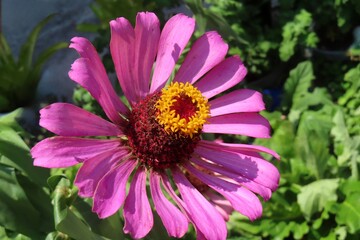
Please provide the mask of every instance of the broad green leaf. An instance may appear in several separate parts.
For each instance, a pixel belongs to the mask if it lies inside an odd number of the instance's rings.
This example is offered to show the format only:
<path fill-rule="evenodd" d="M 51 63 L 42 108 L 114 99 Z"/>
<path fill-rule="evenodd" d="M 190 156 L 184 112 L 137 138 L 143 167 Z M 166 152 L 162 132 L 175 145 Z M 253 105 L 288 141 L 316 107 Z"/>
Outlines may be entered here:
<path fill-rule="evenodd" d="M 325 88 L 315 88 L 314 91 L 305 93 L 304 94 L 298 101 L 295 101 L 292 107 L 288 116 L 290 121 L 294 123 L 296 123 L 300 117 L 303 112 L 311 107 L 311 106 L 324 105 L 331 108 L 334 105 L 328 92 Z"/>
<path fill-rule="evenodd" d="M 71 237 L 75 239 L 83 239 L 92 240 L 105 239 L 94 233 L 90 229 L 73 211 L 69 208 L 68 204 L 68 200 L 70 196 L 70 188 L 69 190 L 70 182 L 65 178 L 61 178 L 54 192 L 54 209 L 55 227 L 58 231 L 66 234 Z"/>
<path fill-rule="evenodd" d="M 50 170 L 33 166 L 33 161 L 30 155 L 29 148 L 18 134 L 11 128 L 5 125 L 0 125 L 0 163 L 13 167 L 21 171 L 35 183 L 41 186 L 46 186 L 46 180 L 49 175 L 49 171 Z"/>
<path fill-rule="evenodd" d="M 34 239 L 42 239 L 43 233 L 39 232 L 41 225 L 41 218 L 40 214 L 36 208 L 31 204 L 25 193 L 19 184 L 16 178 L 16 174 L 14 169 L 10 167 L 0 164 L 0 226 L 4 226 L 5 228 L 25 235 L 30 237 Z"/>
<path fill-rule="evenodd" d="M 287 109 L 293 109 L 291 110 L 297 109 L 301 105 L 303 100 L 307 95 L 309 89 L 311 85 L 311 82 L 314 78 L 312 65 L 310 61 L 306 61 L 298 64 L 297 67 L 290 71 L 289 76 L 284 85 L 284 93 L 283 97 L 282 106 Z"/>
<path fill-rule="evenodd" d="M 45 190 L 48 190 L 31 182 L 27 177 L 17 173 L 16 177 L 17 182 L 21 186 L 29 201 L 35 208 L 39 212 L 40 218 L 40 224 L 39 229 L 43 232 L 48 232 L 54 230 L 54 224 L 52 220 L 54 218 L 53 213 L 53 207 L 51 201 L 50 194 Z"/>
<path fill-rule="evenodd" d="M 352 234 L 356 233 L 360 233 L 360 181 L 356 181 L 347 179 L 341 184 L 340 189 L 342 193 L 346 196 L 344 202 L 334 204 L 330 210 L 332 213 L 336 214 L 336 222 L 340 225 L 345 225 L 347 232 Z"/>
<path fill-rule="evenodd" d="M 334 126 L 331 130 L 331 134 L 335 137 L 335 152 L 338 156 L 338 162 L 339 166 L 346 166 L 344 165 L 350 166 L 351 170 L 351 175 L 353 179 L 359 179 L 358 168 L 358 163 L 360 156 L 360 137 L 350 137 L 345 123 L 344 115 L 341 109 L 339 109 L 333 118 Z"/>
<path fill-rule="evenodd" d="M 297 201 L 304 216 L 308 220 L 310 220 L 313 214 L 322 211 L 327 202 L 333 201 L 337 201 L 337 196 L 336 191 L 339 185 L 339 179 L 321 179 L 323 180 L 318 180 L 311 183 L 302 187 L 300 192 L 297 197 Z"/>
<path fill-rule="evenodd" d="M 19 133 L 19 132 L 24 133 L 24 131 L 21 126 L 17 123 L 17 119 L 23 114 L 23 108 L 19 108 L 15 110 L 0 117 L 0 125 L 5 125 L 13 129 Z"/>
<path fill-rule="evenodd" d="M 336 222 L 339 224 L 343 224 L 347 226 L 348 227 L 348 231 L 353 234 L 359 231 L 360 229 L 360 191 L 359 191 L 352 194 L 345 199 L 345 201 L 338 205 L 338 211 L 336 214 Z"/>
<path fill-rule="evenodd" d="M 100 219 L 97 214 L 92 211 L 91 202 L 81 198 L 76 198 L 72 205 L 72 209 L 76 209 L 78 214 L 89 226 L 93 232 L 102 236 L 106 237 L 110 239 L 123 239 L 124 235 L 122 231 L 119 231 L 119 229 L 123 229 L 123 224 L 121 220 L 122 217 L 117 213 L 105 219 Z M 163 223 L 158 223 L 161 224 Z"/>
<path fill-rule="evenodd" d="M 0 239 L 3 240 L 30 240 L 32 239 L 22 234 L 13 232 L 5 229 L 4 227 L 0 226 Z"/>
<path fill-rule="evenodd" d="M 306 164 L 310 172 L 318 179 L 323 178 L 325 172 L 328 166 L 328 162 L 330 158 L 334 158 L 329 154 L 329 144 L 330 130 L 332 126 L 331 117 L 318 111 L 307 111 L 302 114 L 297 132 L 295 143 L 296 144 L 297 156 L 303 160 Z"/>
<path fill-rule="evenodd" d="M 360 64 L 357 65 L 357 66 L 351 69 L 345 74 L 344 79 L 348 86 L 344 95 L 341 96 L 338 100 L 338 102 L 339 104 L 344 106 L 350 99 L 354 98 L 360 89 L 360 80 L 359 82 L 360 74 Z"/>

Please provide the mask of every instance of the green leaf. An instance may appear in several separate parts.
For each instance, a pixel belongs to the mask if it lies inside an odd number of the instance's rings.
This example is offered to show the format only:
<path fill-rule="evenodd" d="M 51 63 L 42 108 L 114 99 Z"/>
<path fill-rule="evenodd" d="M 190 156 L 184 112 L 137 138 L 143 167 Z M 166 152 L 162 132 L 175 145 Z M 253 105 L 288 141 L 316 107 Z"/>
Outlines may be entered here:
<path fill-rule="evenodd" d="M 334 106 L 330 96 L 325 88 L 315 88 L 313 92 L 309 92 L 305 93 L 304 94 L 298 101 L 295 101 L 292 107 L 288 116 L 290 121 L 294 123 L 296 123 L 300 117 L 303 112 L 308 109 L 312 106 L 321 105 L 330 107 Z"/>
<path fill-rule="evenodd" d="M 315 181 L 309 184 L 302 187 L 300 192 L 297 197 L 297 201 L 304 216 L 308 220 L 310 220 L 311 216 L 315 213 L 322 211 L 324 207 L 328 202 L 337 200 L 337 196 L 336 191 L 339 185 L 339 179 L 323 179 L 321 180 Z"/>
<path fill-rule="evenodd" d="M 340 107 L 333 118 L 334 126 L 331 130 L 331 134 L 335 137 L 335 151 L 338 156 L 338 162 L 339 166 L 350 166 L 351 170 L 351 175 L 353 179 L 359 179 L 358 168 L 358 161 L 360 154 L 359 155 L 360 143 L 360 137 L 350 137 L 345 123 L 345 118 L 343 113 Z"/>
<path fill-rule="evenodd" d="M 88 239 L 90 240 L 105 239 L 92 232 L 88 226 L 69 208 L 68 204 L 68 200 L 71 196 L 69 187 L 71 182 L 65 178 L 61 178 L 54 192 L 54 209 L 55 227 L 58 231 L 62 232 L 75 239 Z"/>
<path fill-rule="evenodd" d="M 289 61 L 290 57 L 294 55 L 296 46 L 301 44 L 310 47 L 315 47 L 318 41 L 319 41 L 317 36 L 311 28 L 312 20 L 312 14 L 303 9 L 295 16 L 293 21 L 287 23 L 283 28 L 282 36 L 283 38 L 279 49 L 280 59 L 283 61 Z"/>
<path fill-rule="evenodd" d="M 51 14 L 40 22 L 36 26 L 32 31 L 28 37 L 25 43 L 21 48 L 19 58 L 19 66 L 20 66 L 26 69 L 31 69 L 32 64 L 33 54 L 37 40 L 39 34 L 42 29 L 56 14 Z"/>
<path fill-rule="evenodd" d="M 360 193 L 360 181 L 356 181 L 348 179 L 344 180 L 340 187 L 341 192 L 345 194 L 346 198 L 343 202 L 334 204 L 330 210 L 330 211 L 336 215 L 335 219 L 339 226 L 346 226 L 346 231 L 352 234 L 356 234 L 360 233 Z"/>
<path fill-rule="evenodd" d="M 49 175 L 49 171 L 50 170 L 33 166 L 33 161 L 30 155 L 28 146 L 25 143 L 15 130 L 5 125 L 0 125 L 0 163 L 13 167 L 21 171 L 35 183 L 41 186 L 46 186 L 46 180 Z"/>
<path fill-rule="evenodd" d="M 100 219 L 97 214 L 92 211 L 91 206 L 91 201 L 87 201 L 81 198 L 76 198 L 72 205 L 72 209 L 76 209 L 78 214 L 90 227 L 93 232 L 102 236 L 106 237 L 110 239 L 124 239 L 124 235 L 122 231 L 119 231 L 119 229 L 123 229 L 122 217 L 118 213 L 111 216 L 105 219 Z"/>
<path fill-rule="evenodd" d="M 61 42 L 53 45 L 48 48 L 41 53 L 36 60 L 36 61 L 32 67 L 33 68 L 31 74 L 32 76 L 30 80 L 31 84 L 33 84 L 37 85 L 37 82 L 40 78 L 41 71 L 44 64 L 50 57 L 58 51 L 62 49 L 66 48 L 70 45 L 69 44 L 65 42 Z"/>
<path fill-rule="evenodd" d="M 32 239 L 22 234 L 13 232 L 5 229 L 4 227 L 0 226 L 0 239 L 3 240 L 30 240 Z"/>
<path fill-rule="evenodd" d="M 53 207 L 51 204 L 51 199 L 49 193 L 42 187 L 35 184 L 22 174 L 17 174 L 16 177 L 18 184 L 21 186 L 29 201 L 35 208 L 39 212 L 40 216 L 40 224 L 39 229 L 43 232 L 49 232 L 54 230 L 53 215 Z"/>
<path fill-rule="evenodd" d="M 347 197 L 345 201 L 338 205 L 338 211 L 336 215 L 336 222 L 339 224 L 343 224 L 347 226 L 349 230 L 349 232 L 353 234 L 360 230 L 360 191 L 354 193 Z"/>
<path fill-rule="evenodd" d="M 310 61 L 306 61 L 298 64 L 294 69 L 290 71 L 289 77 L 286 81 L 284 85 L 284 94 L 282 103 L 283 107 L 288 108 L 286 109 L 295 108 L 299 106 L 301 102 L 307 94 L 309 89 L 311 85 L 311 82 L 314 78 L 312 65 Z"/>
<path fill-rule="evenodd" d="M 40 226 L 41 221 L 39 212 L 34 207 L 30 202 L 25 193 L 19 184 L 16 178 L 16 174 L 14 169 L 10 167 L 0 164 L 0 225 L 12 231 L 24 234 L 35 239 L 43 239 L 41 232 L 39 232 Z"/>
<path fill-rule="evenodd" d="M 15 62 L 11 52 L 11 50 L 3 34 L 0 31 L 0 67 L 3 65 L 15 65 Z"/>
<path fill-rule="evenodd" d="M 295 142 L 296 146 L 297 156 L 305 162 L 310 172 L 318 179 L 323 178 L 325 172 L 328 166 L 329 159 L 333 158 L 329 152 L 329 147 L 330 143 L 329 139 L 330 135 L 330 130 L 332 126 L 331 116 L 326 114 L 322 114 L 321 111 L 307 111 L 302 114 L 299 125 Z"/>
<path fill-rule="evenodd" d="M 23 114 L 24 109 L 23 108 L 19 108 L 15 110 L 0 117 L 0 125 L 1 125 L 7 126 L 13 129 L 19 133 L 19 132 L 24 133 L 24 131 L 21 126 L 17 123 L 17 119 Z"/>

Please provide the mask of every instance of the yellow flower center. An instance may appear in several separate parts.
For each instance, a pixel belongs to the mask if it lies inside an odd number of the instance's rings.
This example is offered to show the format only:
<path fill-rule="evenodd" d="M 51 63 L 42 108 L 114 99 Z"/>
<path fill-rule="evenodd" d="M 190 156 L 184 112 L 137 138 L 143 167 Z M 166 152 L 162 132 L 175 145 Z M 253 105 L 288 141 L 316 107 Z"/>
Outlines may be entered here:
<path fill-rule="evenodd" d="M 181 136 L 190 137 L 192 138 L 194 134 L 200 133 L 202 128 L 209 116 L 210 108 L 208 101 L 197 88 L 188 83 L 181 83 L 175 82 L 162 90 L 160 98 L 156 103 L 157 114 L 156 118 L 158 123 L 162 125 L 167 133 L 175 133 Z"/>

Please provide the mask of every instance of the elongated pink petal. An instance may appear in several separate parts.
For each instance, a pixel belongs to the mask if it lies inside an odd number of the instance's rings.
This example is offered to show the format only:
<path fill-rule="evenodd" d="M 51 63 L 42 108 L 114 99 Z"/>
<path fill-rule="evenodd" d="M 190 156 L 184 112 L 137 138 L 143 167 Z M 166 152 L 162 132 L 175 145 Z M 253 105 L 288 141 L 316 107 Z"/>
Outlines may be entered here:
<path fill-rule="evenodd" d="M 156 54 L 158 50 L 158 47 L 160 35 L 160 25 L 159 21 L 157 17 L 154 13 L 146 12 L 142 12 L 137 14 L 136 20 L 135 33 L 135 63 L 134 67 L 135 77 L 135 81 L 130 84 L 135 84 L 135 89 L 138 93 L 140 98 L 136 100 L 141 100 L 147 95 L 149 91 L 150 77 Z"/>
<path fill-rule="evenodd" d="M 195 150 L 196 154 L 222 166 L 228 170 L 238 174 L 252 181 L 256 182 L 274 191 L 277 189 L 279 181 L 280 175 L 278 170 L 272 164 L 265 160 L 260 158 L 247 155 L 236 152 L 224 151 L 217 151 L 209 148 L 205 148 L 201 146 L 197 146 Z"/>
<path fill-rule="evenodd" d="M 195 225 L 199 229 L 206 239 L 226 239 L 227 231 L 225 222 L 223 218 L 217 211 L 201 194 L 186 178 L 178 169 L 172 171 L 174 179 L 183 200 Z"/>
<path fill-rule="evenodd" d="M 271 197 L 272 193 L 271 189 L 260 184 L 245 177 L 226 169 L 219 165 L 212 164 L 208 162 L 194 158 L 192 158 L 191 161 L 204 168 L 213 172 L 216 172 L 237 182 L 241 185 L 263 197 L 265 201 L 269 200 Z"/>
<path fill-rule="evenodd" d="M 215 142 L 213 141 L 201 140 L 198 145 L 220 151 L 224 150 L 231 151 L 240 152 L 240 153 L 245 151 L 250 152 L 259 152 L 266 153 L 271 155 L 277 159 L 280 159 L 280 156 L 274 151 L 263 146 L 246 144 L 230 143 Z"/>
<path fill-rule="evenodd" d="M 94 195 L 93 210 L 95 212 L 98 214 L 99 218 L 104 218 L 108 217 L 112 215 L 119 210 L 125 199 L 126 195 L 126 184 L 129 177 L 131 173 L 134 169 L 136 165 L 136 161 L 132 160 L 128 160 L 123 162 L 119 165 L 107 173 L 100 181 L 97 187 Z"/>
<path fill-rule="evenodd" d="M 166 83 L 173 70 L 178 59 L 189 40 L 194 31 L 195 25 L 195 20 L 186 16 L 182 14 L 177 14 L 168 20 L 165 25 L 161 33 L 155 68 L 151 84 L 150 93 L 158 91 L 165 86 L 165 82 Z"/>
<path fill-rule="evenodd" d="M 110 46 L 110 50 L 114 64 L 118 80 L 124 94 L 130 103 L 134 103 L 138 97 L 138 92 L 134 91 L 133 83 L 135 82 L 134 75 L 134 63 L 135 53 L 134 49 L 135 43 L 135 32 L 130 22 L 122 17 L 110 22 L 111 35 Z"/>
<path fill-rule="evenodd" d="M 157 173 L 151 172 L 150 179 L 150 188 L 152 197 L 156 210 L 160 217 L 167 231 L 169 236 L 179 238 L 183 237 L 187 231 L 188 227 L 188 221 L 182 212 L 177 208 L 163 195 L 160 184 L 160 177 Z"/>
<path fill-rule="evenodd" d="M 250 191 L 240 186 L 223 180 L 214 176 L 212 176 L 203 173 L 194 168 L 191 164 L 186 164 L 186 168 L 195 176 L 200 180 L 216 191 L 223 195 L 227 200 L 229 200 L 232 206 L 235 210 L 248 217 L 252 221 L 260 217 L 262 213 L 262 206 L 258 198 Z"/>
<path fill-rule="evenodd" d="M 192 84 L 196 82 L 200 78 L 207 72 L 223 60 L 228 50 L 228 46 L 217 32 L 212 31 L 206 33 L 199 38 L 193 45 L 190 51 L 187 55 L 183 63 L 177 73 L 175 77 L 174 81 L 183 82 L 188 82 Z"/>
<path fill-rule="evenodd" d="M 165 188 L 167 192 L 172 198 L 174 200 L 181 210 L 185 215 L 190 222 L 192 222 L 195 229 L 196 233 L 197 240 L 206 240 L 206 238 L 199 228 L 196 223 L 192 217 L 192 214 L 190 213 L 188 208 L 182 199 L 180 199 L 172 188 L 172 187 L 168 178 L 165 174 L 161 174 L 161 178 Z"/>
<path fill-rule="evenodd" d="M 129 154 L 128 150 L 123 147 L 113 149 L 107 152 L 102 153 L 91 158 L 84 162 L 80 168 L 76 176 L 74 183 L 79 189 L 78 195 L 84 197 L 92 197 L 100 180 L 112 169 L 121 161 L 123 160 L 123 158 Z"/>
<path fill-rule="evenodd" d="M 195 85 L 202 93 L 202 95 L 209 99 L 210 98 L 234 86 L 243 80 L 246 74 L 247 74 L 247 70 L 238 56 L 233 56 L 224 60 L 216 66 L 208 73 L 197 83 Z"/>
<path fill-rule="evenodd" d="M 203 132 L 208 133 L 238 134 L 252 137 L 261 138 L 270 138 L 270 125 L 266 118 L 262 117 L 259 113 L 234 113 L 232 114 L 223 115 L 209 118 L 208 123 L 204 124 Z"/>
<path fill-rule="evenodd" d="M 132 180 L 128 195 L 125 200 L 123 213 L 125 221 L 125 224 L 123 229 L 126 234 L 130 234 L 133 239 L 139 239 L 145 237 L 149 232 L 153 226 L 153 216 L 151 208 L 148 199 L 146 191 L 146 172 L 143 167 L 139 167 Z"/>
<path fill-rule="evenodd" d="M 210 106 L 210 113 L 212 117 L 220 115 L 223 115 L 231 113 L 248 112 L 258 112 L 264 110 L 265 106 L 263 101 L 262 96 L 259 92 L 252 90 L 244 89 L 239 90 L 235 90 L 228 94 L 224 95 L 209 102 Z"/>
<path fill-rule="evenodd" d="M 76 60 L 73 64 L 69 73 L 69 77 L 90 92 L 91 95 L 99 102 L 106 114 L 112 122 L 119 124 L 123 121 L 119 113 L 126 114 L 128 110 L 126 106 L 124 105 L 116 94 L 109 80 L 104 67 L 94 47 L 87 39 L 79 37 L 75 37 L 71 39 L 70 48 L 73 48 L 80 54 L 81 58 Z"/>
<path fill-rule="evenodd" d="M 59 168 L 72 166 L 79 163 L 86 161 L 86 160 L 104 152 L 114 149 L 120 146 L 120 141 L 116 139 L 114 140 L 108 140 L 88 139 L 68 137 L 62 137 L 53 137 L 45 139 L 36 144 L 31 150 L 31 154 L 34 159 L 34 165 L 49 168 Z"/>
<path fill-rule="evenodd" d="M 65 136 L 116 136 L 123 135 L 122 131 L 115 125 L 101 118 L 96 115 L 82 109 L 71 104 L 65 103 L 54 103 L 40 110 L 40 125 L 50 131 L 58 135 Z"/>
<path fill-rule="evenodd" d="M 223 197 L 223 196 L 216 193 L 213 190 L 209 189 L 205 194 L 210 201 L 210 202 L 223 217 L 225 221 L 228 221 L 230 216 L 234 210 L 230 202 Z"/>

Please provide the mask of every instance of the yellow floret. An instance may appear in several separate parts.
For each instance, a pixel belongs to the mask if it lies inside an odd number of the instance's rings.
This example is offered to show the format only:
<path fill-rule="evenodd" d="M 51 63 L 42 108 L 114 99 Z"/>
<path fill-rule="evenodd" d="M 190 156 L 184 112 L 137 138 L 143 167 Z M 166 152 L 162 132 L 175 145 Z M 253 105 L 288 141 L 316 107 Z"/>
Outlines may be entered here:
<path fill-rule="evenodd" d="M 182 136 L 189 136 L 192 138 L 194 134 L 200 133 L 203 126 L 206 122 L 210 115 L 210 107 L 208 101 L 201 93 L 198 89 L 189 83 L 180 83 L 176 82 L 171 84 L 168 88 L 164 88 L 160 97 L 156 104 L 156 108 L 158 109 L 158 115 L 156 116 L 158 123 L 162 125 L 165 131 L 169 133 L 177 133 Z M 194 115 L 187 119 L 181 117 L 176 111 L 172 109 L 173 104 L 177 101 L 176 98 L 182 95 L 185 95 L 189 97 L 196 108 Z"/>

